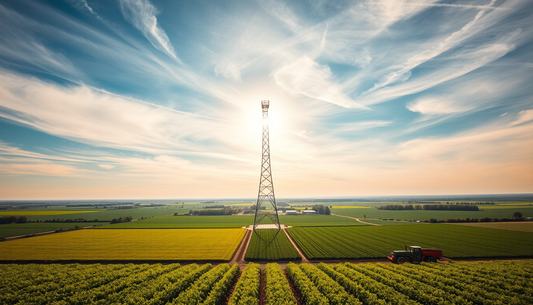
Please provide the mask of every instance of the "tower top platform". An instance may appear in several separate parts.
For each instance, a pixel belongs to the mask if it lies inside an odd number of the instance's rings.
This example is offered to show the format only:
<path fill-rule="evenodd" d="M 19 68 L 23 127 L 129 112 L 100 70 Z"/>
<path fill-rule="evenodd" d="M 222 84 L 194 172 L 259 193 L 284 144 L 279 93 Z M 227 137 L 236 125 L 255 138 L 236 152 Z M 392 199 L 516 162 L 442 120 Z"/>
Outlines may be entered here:
<path fill-rule="evenodd" d="M 269 100 L 262 100 L 261 102 L 262 108 L 269 108 Z"/>

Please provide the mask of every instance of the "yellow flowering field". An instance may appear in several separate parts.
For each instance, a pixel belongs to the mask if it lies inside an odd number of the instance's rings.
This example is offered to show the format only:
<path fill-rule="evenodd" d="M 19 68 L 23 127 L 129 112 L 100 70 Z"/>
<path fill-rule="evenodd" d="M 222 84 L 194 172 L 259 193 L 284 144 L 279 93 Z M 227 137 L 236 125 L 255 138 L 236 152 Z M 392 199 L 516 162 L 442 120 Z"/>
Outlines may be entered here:
<path fill-rule="evenodd" d="M 0 216 L 30 216 L 51 215 L 59 215 L 70 214 L 87 213 L 91 213 L 98 212 L 100 211 L 85 211 L 73 210 L 69 211 L 41 210 L 35 211 L 18 210 L 14 211 L 0 211 Z"/>
<path fill-rule="evenodd" d="M 246 229 L 108 229 L 104 230 L 87 229 L 69 232 L 53 234 L 9 241 L 0 243 L 0 260 L 230 260 L 245 234 Z"/>

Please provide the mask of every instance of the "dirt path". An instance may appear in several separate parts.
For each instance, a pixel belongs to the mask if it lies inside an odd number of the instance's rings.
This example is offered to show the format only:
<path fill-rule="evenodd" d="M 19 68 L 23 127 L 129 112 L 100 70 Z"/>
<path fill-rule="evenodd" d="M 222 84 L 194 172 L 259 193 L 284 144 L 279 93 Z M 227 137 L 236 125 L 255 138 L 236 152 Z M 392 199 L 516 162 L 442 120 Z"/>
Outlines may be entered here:
<path fill-rule="evenodd" d="M 362 221 L 359 219 L 355 217 L 348 216 L 335 214 L 332 213 L 331 215 L 338 216 L 338 217 L 342 217 L 354 219 L 359 222 L 362 223 L 375 226 L 381 226 L 380 224 L 376 224 Z"/>
<path fill-rule="evenodd" d="M 286 235 L 292 244 L 296 249 L 301 256 L 302 258 L 302 263 L 308 263 L 309 261 L 298 246 L 294 241 L 290 235 L 288 233 L 285 228 L 286 227 L 283 227 L 283 231 Z"/>
<path fill-rule="evenodd" d="M 235 253 L 231 261 L 230 260 L 230 264 L 238 264 L 242 267 L 247 265 L 244 261 L 245 254 L 247 250 L 251 237 L 253 231 L 248 229 L 239 247 Z"/>

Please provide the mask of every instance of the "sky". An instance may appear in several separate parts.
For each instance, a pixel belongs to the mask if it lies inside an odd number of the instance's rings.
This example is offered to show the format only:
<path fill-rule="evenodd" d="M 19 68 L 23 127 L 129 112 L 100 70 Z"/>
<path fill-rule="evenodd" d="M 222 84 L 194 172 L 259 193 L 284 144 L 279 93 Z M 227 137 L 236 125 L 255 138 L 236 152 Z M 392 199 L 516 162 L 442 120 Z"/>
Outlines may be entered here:
<path fill-rule="evenodd" d="M 434 0 L 288 1 L 266 0 L 259 1 L 57 0 L 45 1 L 7 0 L 0 2 L 0 200 L 77 199 L 251 198 L 258 192 L 261 157 L 261 100 L 270 100 L 269 117 L 272 171 L 277 198 L 359 196 L 533 193 L 533 0 Z"/>

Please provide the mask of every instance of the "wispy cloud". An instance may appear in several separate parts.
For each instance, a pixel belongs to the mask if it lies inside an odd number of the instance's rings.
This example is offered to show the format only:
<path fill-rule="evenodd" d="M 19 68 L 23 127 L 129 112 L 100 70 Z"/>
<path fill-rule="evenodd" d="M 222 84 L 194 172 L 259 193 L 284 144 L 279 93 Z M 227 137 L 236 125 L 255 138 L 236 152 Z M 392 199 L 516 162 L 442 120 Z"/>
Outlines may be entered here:
<path fill-rule="evenodd" d="M 196 126 L 202 125 L 209 129 L 210 120 L 193 115 L 188 115 L 182 112 L 171 111 L 160 107 L 93 90 L 86 86 L 75 86 L 64 88 L 39 81 L 6 74 L 0 74 L 1 83 L 0 104 L 5 110 L 0 113 L 3 116 L 51 134 L 87 143 L 125 149 L 144 150 L 171 149 L 169 150 L 190 149 L 196 145 L 184 140 L 202 133 L 201 129 L 186 128 L 187 125 Z M 173 122 L 180 122 L 181 128 L 175 130 Z"/>
<path fill-rule="evenodd" d="M 404 4 L 407 5 L 418 6 L 431 7 L 439 7 L 460 8 L 469 9 L 490 10 L 508 10 L 505 8 L 498 7 L 492 6 L 495 4 L 496 0 L 492 0 L 490 4 L 486 5 L 479 5 L 457 4 L 435 3 L 417 3 L 409 2 Z"/>
<path fill-rule="evenodd" d="M 339 85 L 335 84 L 332 78 L 332 73 L 329 67 L 320 65 L 306 56 L 305 55 L 293 62 L 282 67 L 272 74 L 277 84 L 283 89 L 293 95 L 300 95 L 330 103 L 347 108 L 366 108 L 355 102 L 343 93 Z"/>
<path fill-rule="evenodd" d="M 519 125 L 524 123 L 529 122 L 533 120 L 533 109 L 528 109 L 530 110 L 523 110 L 518 113 L 518 116 L 516 120 L 511 123 L 512 126 Z"/>
<path fill-rule="evenodd" d="M 181 63 L 181 61 L 177 56 L 173 47 L 166 33 L 159 25 L 156 17 L 157 11 L 155 7 L 147 0 L 120 0 L 119 3 L 124 17 L 143 33 L 143 34 L 152 44 L 155 48 L 165 53 Z"/>
<path fill-rule="evenodd" d="M 3 164 L 0 168 L 0 173 L 11 175 L 30 175 L 53 176 L 61 176 L 66 177 L 79 176 L 77 168 L 71 166 L 59 164 L 23 164 L 12 163 L 8 164 Z"/>
<path fill-rule="evenodd" d="M 476 24 L 483 16 L 486 12 L 486 10 L 481 10 L 475 15 L 473 19 L 466 24 L 459 30 L 453 33 L 429 49 L 415 55 L 411 57 L 403 64 L 401 68 L 384 76 L 382 81 L 376 84 L 364 93 L 370 93 L 393 83 L 407 80 L 411 75 L 411 70 L 420 65 L 430 60 L 456 46 L 469 37 L 478 32 L 480 28 L 476 29 L 474 27 Z"/>

